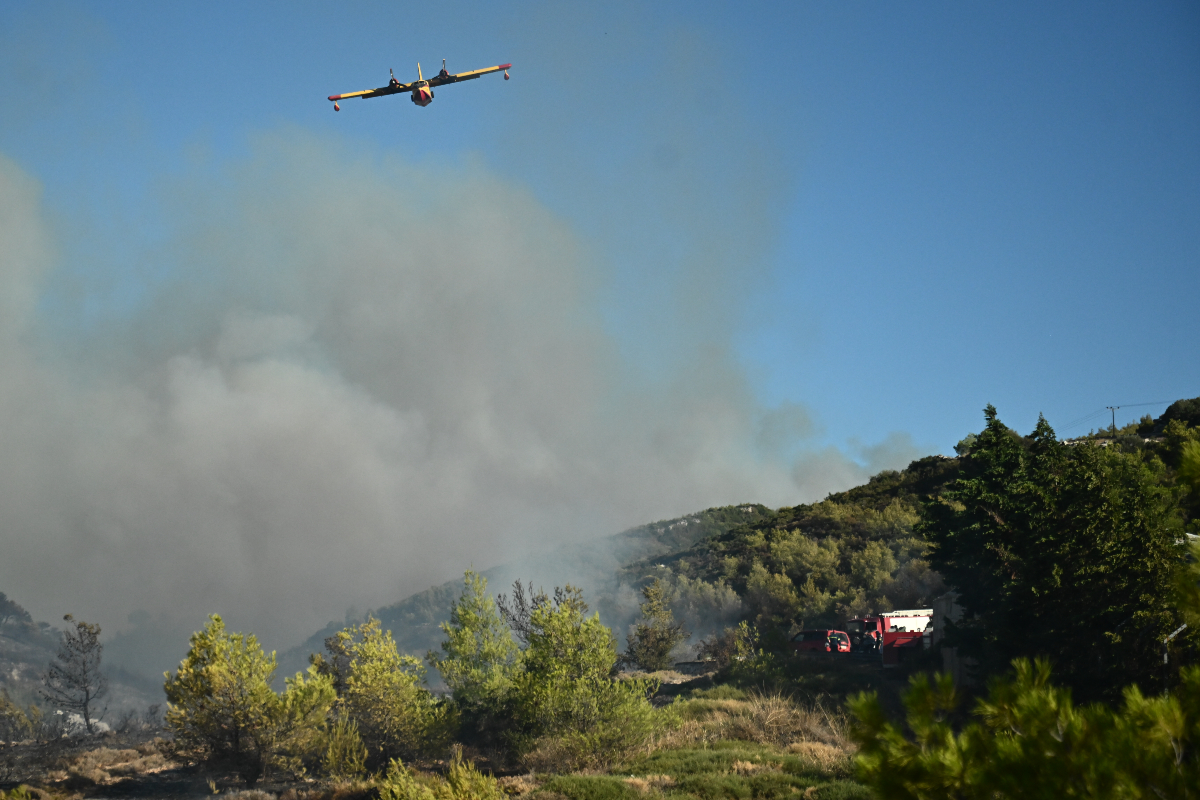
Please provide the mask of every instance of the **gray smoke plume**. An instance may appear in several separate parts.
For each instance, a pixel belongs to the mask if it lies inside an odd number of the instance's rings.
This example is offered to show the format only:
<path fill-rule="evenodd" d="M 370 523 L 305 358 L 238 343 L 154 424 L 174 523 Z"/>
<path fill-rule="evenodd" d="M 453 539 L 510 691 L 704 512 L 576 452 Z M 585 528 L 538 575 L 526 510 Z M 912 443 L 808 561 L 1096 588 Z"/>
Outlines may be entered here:
<path fill-rule="evenodd" d="M 709 341 L 680 368 L 640 381 L 604 324 L 595 298 L 604 268 L 567 225 L 527 194 L 479 165 L 417 166 L 398 158 L 356 156 L 326 141 L 288 132 L 261 141 L 253 156 L 209 181 L 179 182 L 162 200 L 173 230 L 147 259 L 155 263 L 153 291 L 129 312 L 91 324 L 84 335 L 46 312 L 42 301 L 62 264 L 33 179 L 0 157 L 0 539 L 0 587 L 43 620 L 68 612 L 127 633 L 111 657 L 150 674 L 179 660 L 187 637 L 212 611 L 224 614 L 232 628 L 256 632 L 269 648 L 289 646 L 349 607 L 379 605 L 530 547 L 586 538 L 719 504 L 754 500 L 777 506 L 811 500 L 917 455 L 903 436 L 853 460 L 837 449 L 804 450 L 814 428 L 802 408 L 761 409 L 733 360 Z"/>

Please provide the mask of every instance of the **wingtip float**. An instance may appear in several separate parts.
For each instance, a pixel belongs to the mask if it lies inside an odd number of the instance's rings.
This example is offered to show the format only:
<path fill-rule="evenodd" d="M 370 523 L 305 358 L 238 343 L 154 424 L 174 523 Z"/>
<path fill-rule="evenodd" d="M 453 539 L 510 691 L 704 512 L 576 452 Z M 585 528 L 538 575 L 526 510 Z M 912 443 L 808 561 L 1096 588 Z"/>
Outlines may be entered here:
<path fill-rule="evenodd" d="M 339 100 L 357 97 L 365 99 L 400 93 L 410 93 L 412 102 L 421 107 L 429 105 L 434 99 L 433 89 L 440 86 L 475 79 L 487 74 L 503 71 L 505 81 L 510 79 L 508 71 L 512 66 L 511 62 L 504 64 L 456 74 L 449 74 L 443 59 L 443 66 L 438 75 L 430 79 L 424 79 L 418 62 L 418 80 L 405 84 L 396 79 L 393 71 L 389 70 L 390 78 L 389 85 L 375 89 L 329 95 L 328 100 L 334 103 L 334 111 L 340 111 Z"/>

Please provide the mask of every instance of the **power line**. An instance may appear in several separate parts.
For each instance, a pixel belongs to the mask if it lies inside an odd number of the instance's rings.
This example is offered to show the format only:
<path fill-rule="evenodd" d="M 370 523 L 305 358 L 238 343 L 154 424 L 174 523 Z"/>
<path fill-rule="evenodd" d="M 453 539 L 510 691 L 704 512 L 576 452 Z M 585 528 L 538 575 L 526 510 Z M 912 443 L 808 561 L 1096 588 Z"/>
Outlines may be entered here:
<path fill-rule="evenodd" d="M 1059 428 L 1060 431 L 1069 430 L 1102 415 L 1106 408 L 1101 408 L 1067 424 Z"/>
<path fill-rule="evenodd" d="M 1058 431 L 1062 432 L 1070 430 L 1092 420 L 1097 417 L 1103 415 L 1104 410 L 1111 410 L 1113 413 L 1113 423 L 1115 428 L 1115 410 L 1122 408 L 1132 408 L 1161 405 L 1170 405 L 1173 401 L 1158 401 L 1156 402 L 1143 402 L 1135 404 L 1127 404 L 1112 406 L 1106 406 L 1090 413 L 1059 428 Z"/>

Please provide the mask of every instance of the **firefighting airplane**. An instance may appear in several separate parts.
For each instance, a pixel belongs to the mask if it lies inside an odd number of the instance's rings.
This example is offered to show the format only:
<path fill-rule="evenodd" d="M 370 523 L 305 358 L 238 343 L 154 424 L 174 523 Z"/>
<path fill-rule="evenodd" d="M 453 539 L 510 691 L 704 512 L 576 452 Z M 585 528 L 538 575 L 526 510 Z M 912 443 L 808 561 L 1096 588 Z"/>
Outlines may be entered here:
<path fill-rule="evenodd" d="M 334 102 L 334 111 L 340 111 L 338 100 L 359 97 L 364 99 L 406 92 L 411 92 L 411 99 L 414 104 L 424 107 L 430 104 L 434 98 L 433 88 L 440 86 L 478 78 L 486 74 L 504 70 L 504 79 L 509 80 L 508 70 L 513 64 L 505 64 L 463 73 L 453 74 L 447 72 L 443 58 L 443 68 L 433 79 L 425 80 L 418 62 L 418 81 L 406 84 L 400 83 L 395 77 L 393 71 L 389 70 L 391 78 L 387 86 L 371 90 L 366 90 L 328 96 L 329 100 Z"/>

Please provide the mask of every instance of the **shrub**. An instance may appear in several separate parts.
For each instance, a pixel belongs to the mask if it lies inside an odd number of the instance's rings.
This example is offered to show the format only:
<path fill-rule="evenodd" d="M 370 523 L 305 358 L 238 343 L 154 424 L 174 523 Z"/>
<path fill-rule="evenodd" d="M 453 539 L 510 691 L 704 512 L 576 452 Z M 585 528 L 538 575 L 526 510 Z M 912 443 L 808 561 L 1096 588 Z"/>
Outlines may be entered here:
<path fill-rule="evenodd" d="M 27 713 L 11 700 L 7 690 L 0 688 L 0 746 L 9 742 L 22 740 L 33 736 L 37 729 L 41 717 L 40 710 L 31 704 Z"/>
<path fill-rule="evenodd" d="M 167 673 L 164 687 L 169 703 L 166 721 L 173 731 L 178 752 L 199 758 L 212 766 L 232 768 L 251 786 L 273 765 L 296 770 L 303 759 L 310 756 L 335 696 L 331 681 L 311 668 L 307 679 L 301 673 L 288 680 L 284 695 L 277 694 L 269 687 L 276 668 L 275 654 L 265 655 L 254 636 L 227 632 L 219 615 L 213 615 L 205 629 L 191 636 L 191 648 L 175 674 Z"/>
<path fill-rule="evenodd" d="M 374 781 L 362 780 L 338 781 L 312 787 L 292 787 L 287 789 L 280 795 L 279 800 L 378 800 L 378 788 Z"/>
<path fill-rule="evenodd" d="M 367 750 L 359 735 L 357 725 L 353 720 L 343 717 L 335 721 L 326 731 L 325 751 L 321 764 L 322 774 L 337 779 L 354 779 L 364 774 L 366 768 Z"/>
<path fill-rule="evenodd" d="M 418 775 L 397 759 L 390 761 L 386 774 L 377 782 L 379 800 L 505 800 L 506 796 L 497 780 L 478 771 L 472 762 L 463 760 L 461 748 L 456 747 L 453 752 L 446 778 Z"/>
<path fill-rule="evenodd" d="M 1033 796 L 1140 797 L 1195 797 L 1200 781 L 1200 667 L 1183 669 L 1181 684 L 1176 694 L 1147 698 L 1135 687 L 1126 688 L 1124 707 L 1116 711 L 1100 704 L 1076 708 L 1067 690 L 1051 685 L 1048 662 L 1015 660 L 1013 678 L 992 681 L 988 698 L 978 703 L 974 720 L 956 734 L 946 720 L 959 704 L 951 677 L 944 675 L 932 682 L 924 676 L 915 676 L 905 697 L 911 739 L 888 721 L 874 695 L 860 695 L 850 704 L 857 721 L 853 730 L 862 750 L 856 762 L 861 778 L 885 798 L 1017 798 Z"/>
<path fill-rule="evenodd" d="M 453 708 L 433 695 L 425 686 L 425 669 L 419 659 L 399 654 L 391 632 L 382 630 L 379 620 L 373 618 L 360 625 L 349 627 L 325 642 L 332 656 L 329 662 L 318 656 L 313 658 L 314 669 L 328 676 L 340 687 L 338 705 L 341 711 L 356 723 L 359 735 L 368 752 L 367 764 L 373 768 L 386 764 L 389 759 L 396 757 L 410 758 L 433 752 L 446 744 L 453 726 Z"/>
<path fill-rule="evenodd" d="M 646 699 L 657 687 L 656 681 L 644 679 L 614 680 L 613 675 L 618 657 L 611 631 L 601 623 L 597 615 L 586 617 L 587 607 L 578 591 L 570 587 L 564 592 L 556 592 L 556 600 L 539 602 L 530 610 L 522 670 L 514 679 L 513 704 L 516 727 L 513 740 L 528 765 L 543 764 L 547 758 L 564 768 L 600 765 L 645 744 L 663 722 Z"/>

